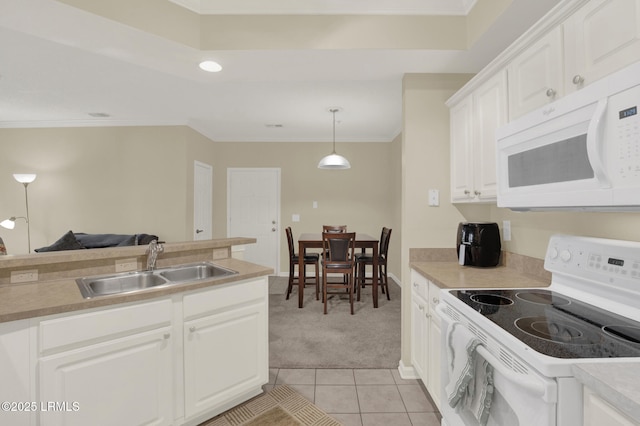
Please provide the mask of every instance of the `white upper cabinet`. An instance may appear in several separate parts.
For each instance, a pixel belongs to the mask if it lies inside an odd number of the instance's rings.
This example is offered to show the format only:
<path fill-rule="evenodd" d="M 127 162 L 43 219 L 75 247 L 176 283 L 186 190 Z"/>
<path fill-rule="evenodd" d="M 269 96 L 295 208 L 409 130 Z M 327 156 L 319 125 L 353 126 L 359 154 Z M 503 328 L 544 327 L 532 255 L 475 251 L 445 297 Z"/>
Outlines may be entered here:
<path fill-rule="evenodd" d="M 511 120 L 579 89 L 640 59 L 640 0 L 592 0 L 585 3 L 565 20 L 548 31 L 540 38 L 510 60 L 507 66 L 509 85 L 509 112 Z"/>
<path fill-rule="evenodd" d="M 509 109 L 509 115 L 511 120 L 555 100 L 564 95 L 564 85 L 563 47 L 562 27 L 557 27 L 551 31 L 521 54 L 511 61 L 507 68 L 509 85 L 508 89 Z"/>
<path fill-rule="evenodd" d="M 451 199 L 453 203 L 468 202 L 491 202 L 496 200 L 496 147 L 495 130 L 507 122 L 507 88 L 506 71 L 502 70 L 496 74 L 458 103 L 452 106 L 450 111 L 451 163 Z"/>
<path fill-rule="evenodd" d="M 578 89 L 639 60 L 640 60 L 640 0 L 590 0 L 564 22 L 565 63 L 565 91 L 569 93 Z"/>

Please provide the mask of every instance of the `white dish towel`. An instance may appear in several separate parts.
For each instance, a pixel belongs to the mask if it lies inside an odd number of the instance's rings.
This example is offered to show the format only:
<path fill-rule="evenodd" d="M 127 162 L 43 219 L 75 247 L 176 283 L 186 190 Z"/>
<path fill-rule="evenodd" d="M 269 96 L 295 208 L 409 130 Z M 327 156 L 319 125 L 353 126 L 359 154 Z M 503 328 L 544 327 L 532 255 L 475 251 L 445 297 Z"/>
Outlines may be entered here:
<path fill-rule="evenodd" d="M 489 363 L 477 354 L 476 348 L 482 343 L 467 327 L 460 323 L 454 323 L 449 329 L 447 335 L 447 346 L 449 365 L 449 374 L 450 380 L 445 388 L 448 404 L 453 408 L 462 410 L 467 409 L 478 421 L 480 425 L 486 425 L 489 415 L 493 390 L 493 369 Z"/>

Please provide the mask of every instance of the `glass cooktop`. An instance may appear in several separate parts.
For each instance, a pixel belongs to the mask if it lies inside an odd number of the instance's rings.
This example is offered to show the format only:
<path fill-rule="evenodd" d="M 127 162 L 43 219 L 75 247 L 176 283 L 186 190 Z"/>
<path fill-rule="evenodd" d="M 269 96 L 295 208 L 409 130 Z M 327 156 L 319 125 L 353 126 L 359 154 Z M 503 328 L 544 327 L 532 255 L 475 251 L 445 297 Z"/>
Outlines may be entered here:
<path fill-rule="evenodd" d="M 568 297 L 544 289 L 506 289 L 486 290 L 450 290 L 452 295 L 533 349 L 543 354 L 558 358 L 593 358 L 640 357 L 640 323 Z"/>

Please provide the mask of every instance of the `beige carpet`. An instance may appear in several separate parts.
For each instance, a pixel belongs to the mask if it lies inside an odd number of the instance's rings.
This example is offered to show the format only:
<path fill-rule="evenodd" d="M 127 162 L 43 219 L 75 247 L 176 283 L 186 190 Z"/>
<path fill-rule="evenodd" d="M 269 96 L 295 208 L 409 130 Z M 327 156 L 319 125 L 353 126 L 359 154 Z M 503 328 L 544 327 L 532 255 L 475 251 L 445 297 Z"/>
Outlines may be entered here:
<path fill-rule="evenodd" d="M 269 392 L 254 398 L 200 425 L 201 426 L 330 426 L 340 426 L 340 423 L 333 419 L 309 401 L 287 386 L 278 386 Z"/>
<path fill-rule="evenodd" d="M 379 368 L 388 369 L 397 368 L 401 354 L 401 289 L 396 283 L 390 283 L 391 300 L 387 301 L 385 296 L 380 293 L 378 309 L 374 309 L 372 303 L 371 286 L 363 290 L 362 300 L 354 304 L 355 314 L 350 316 L 350 309 L 347 295 L 333 295 L 329 297 L 328 314 L 324 316 L 322 302 L 315 299 L 315 292 L 313 286 L 307 286 L 304 293 L 304 308 L 298 309 L 298 288 L 294 288 L 289 300 L 285 300 L 285 294 L 287 281 L 287 277 L 270 277 L 269 334 L 269 367 L 274 368 Z"/>

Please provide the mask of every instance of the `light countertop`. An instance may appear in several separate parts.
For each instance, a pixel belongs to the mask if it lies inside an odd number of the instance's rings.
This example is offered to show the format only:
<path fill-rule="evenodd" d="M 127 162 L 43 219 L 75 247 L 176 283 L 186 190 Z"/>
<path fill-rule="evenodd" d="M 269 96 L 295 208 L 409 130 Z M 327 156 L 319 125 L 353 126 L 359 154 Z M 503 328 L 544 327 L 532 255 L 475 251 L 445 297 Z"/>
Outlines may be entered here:
<path fill-rule="evenodd" d="M 411 262 L 410 267 L 414 269 L 438 286 L 442 288 L 509 288 L 544 287 L 548 286 L 550 282 L 532 275 L 525 274 L 515 269 L 502 266 L 483 268 L 466 266 L 462 266 L 455 262 Z"/>
<path fill-rule="evenodd" d="M 136 301 L 140 301 L 168 295 L 267 275 L 273 272 L 270 268 L 231 258 L 212 260 L 214 264 L 240 272 L 239 274 L 222 278 L 187 283 L 183 283 L 156 289 L 148 289 L 135 293 L 97 297 L 92 299 L 83 299 L 75 280 L 71 278 L 14 285 L 0 287 L 0 322 L 5 322 L 54 314 Z"/>

